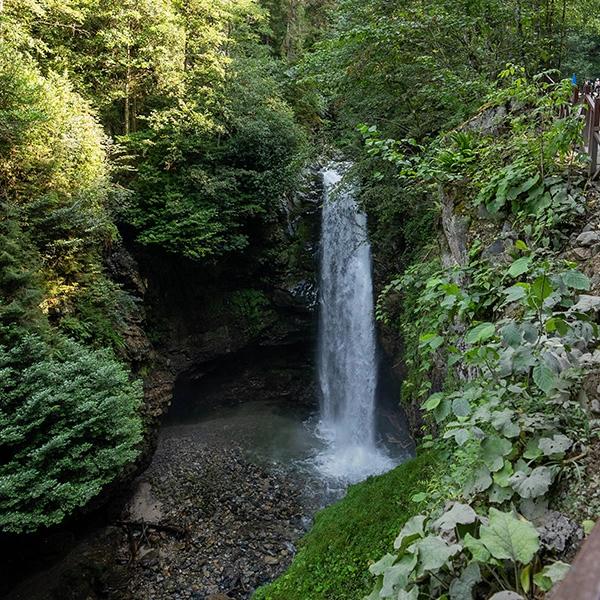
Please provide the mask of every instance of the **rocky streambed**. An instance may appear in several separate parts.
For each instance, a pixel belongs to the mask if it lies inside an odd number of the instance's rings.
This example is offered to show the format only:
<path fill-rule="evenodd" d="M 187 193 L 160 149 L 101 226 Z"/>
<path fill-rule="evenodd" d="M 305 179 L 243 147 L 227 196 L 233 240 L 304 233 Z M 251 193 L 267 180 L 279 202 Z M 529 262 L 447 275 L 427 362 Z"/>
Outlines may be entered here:
<path fill-rule="evenodd" d="M 136 483 L 136 491 L 124 514 L 118 561 L 127 565 L 127 579 L 118 597 L 170 599 L 248 598 L 259 585 L 277 576 L 289 563 L 294 553 L 294 544 L 301 534 L 307 510 L 302 484 L 283 470 L 250 463 L 241 448 L 207 441 L 203 428 L 190 427 L 187 431 L 175 428 L 164 433 L 151 466 Z"/>
<path fill-rule="evenodd" d="M 258 586 L 277 577 L 289 564 L 295 552 L 295 544 L 323 499 L 324 486 L 304 465 L 309 449 L 315 450 L 310 431 L 298 414 L 289 414 L 276 403 L 261 401 L 217 410 L 194 423 L 170 425 L 163 428 L 154 457 L 148 469 L 132 483 L 128 501 L 113 514 L 110 524 L 94 531 L 80 541 L 52 567 L 36 574 L 10 592 L 6 600 L 55 600 L 163 600 L 217 600 L 249 598 Z"/>

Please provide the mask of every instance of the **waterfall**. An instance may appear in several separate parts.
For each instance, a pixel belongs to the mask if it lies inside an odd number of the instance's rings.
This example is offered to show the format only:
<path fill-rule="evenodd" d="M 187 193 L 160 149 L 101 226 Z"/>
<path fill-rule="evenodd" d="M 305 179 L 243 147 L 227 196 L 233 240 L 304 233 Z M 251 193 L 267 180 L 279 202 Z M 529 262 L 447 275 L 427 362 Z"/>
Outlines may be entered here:
<path fill-rule="evenodd" d="M 334 168 L 323 171 L 324 199 L 322 215 L 318 352 L 318 376 L 321 395 L 321 415 L 318 434 L 327 441 L 327 448 L 317 457 L 317 465 L 324 474 L 349 482 L 359 481 L 372 474 L 384 472 L 395 464 L 376 443 L 375 420 L 375 403 L 377 380 L 377 362 L 371 265 L 371 250 L 367 233 L 366 215 L 357 208 L 353 187 L 341 184 L 342 176 L 339 170 Z"/>

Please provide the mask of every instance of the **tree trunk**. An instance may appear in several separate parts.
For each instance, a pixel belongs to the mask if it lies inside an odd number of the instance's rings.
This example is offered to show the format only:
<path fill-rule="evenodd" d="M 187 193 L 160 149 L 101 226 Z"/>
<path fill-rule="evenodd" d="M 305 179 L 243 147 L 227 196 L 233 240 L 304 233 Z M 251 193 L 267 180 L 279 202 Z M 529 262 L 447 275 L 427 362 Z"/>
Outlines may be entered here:
<path fill-rule="evenodd" d="M 131 67 L 130 62 L 131 54 L 131 50 L 129 44 L 127 47 L 127 63 L 126 72 L 125 95 L 124 120 L 124 127 L 125 133 L 127 136 L 130 132 L 130 89 Z"/>

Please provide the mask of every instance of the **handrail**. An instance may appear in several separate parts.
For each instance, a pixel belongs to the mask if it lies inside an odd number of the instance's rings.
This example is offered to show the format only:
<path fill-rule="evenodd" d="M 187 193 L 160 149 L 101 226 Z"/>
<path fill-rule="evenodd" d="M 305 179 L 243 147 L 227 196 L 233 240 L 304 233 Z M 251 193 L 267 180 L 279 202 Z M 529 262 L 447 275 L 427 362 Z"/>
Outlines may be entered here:
<path fill-rule="evenodd" d="M 586 83 L 581 91 L 578 86 L 574 86 L 571 101 L 573 106 L 581 105 L 585 113 L 585 124 L 583 132 L 583 148 L 590 158 L 588 173 L 589 179 L 596 179 L 600 174 L 600 98 L 595 97 L 593 91 L 592 86 Z M 561 110 L 561 118 L 569 111 L 568 106 L 564 111 Z"/>

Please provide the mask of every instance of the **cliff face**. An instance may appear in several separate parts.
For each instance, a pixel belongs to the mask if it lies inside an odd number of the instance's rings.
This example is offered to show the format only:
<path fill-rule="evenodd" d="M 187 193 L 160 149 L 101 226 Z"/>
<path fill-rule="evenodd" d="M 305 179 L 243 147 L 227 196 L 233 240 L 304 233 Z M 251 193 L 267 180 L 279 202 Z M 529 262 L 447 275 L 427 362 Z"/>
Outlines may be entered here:
<path fill-rule="evenodd" d="M 215 401 L 214 382 L 220 380 L 223 372 L 227 373 L 227 386 L 217 394 L 241 401 L 259 396 L 292 395 L 302 402 L 314 402 L 313 350 L 315 333 L 317 256 L 321 194 L 320 178 L 317 169 L 307 169 L 304 175 L 302 188 L 282 206 L 270 235 L 271 250 L 267 256 L 225 261 L 215 265 L 197 263 L 151 249 L 128 244 L 113 248 L 107 259 L 107 266 L 112 278 L 121 284 L 135 300 L 135 309 L 124 317 L 126 346 L 123 351 L 134 372 L 142 376 L 145 384 L 144 419 L 147 430 L 145 454 L 149 454 L 161 418 L 169 408 L 176 381 L 206 381 L 206 397 Z"/>

